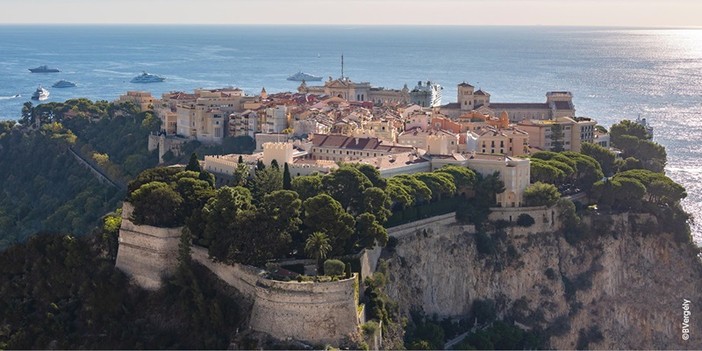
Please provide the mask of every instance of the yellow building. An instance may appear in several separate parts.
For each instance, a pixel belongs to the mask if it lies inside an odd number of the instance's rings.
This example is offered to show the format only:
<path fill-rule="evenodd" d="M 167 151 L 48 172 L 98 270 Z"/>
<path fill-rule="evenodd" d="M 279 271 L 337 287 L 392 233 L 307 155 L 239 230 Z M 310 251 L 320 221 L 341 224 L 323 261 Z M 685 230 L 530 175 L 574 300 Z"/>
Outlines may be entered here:
<path fill-rule="evenodd" d="M 365 158 L 382 156 L 407 152 L 412 152 L 415 148 L 408 145 L 401 145 L 383 141 L 377 138 L 369 137 L 352 137 L 344 135 L 334 134 L 327 135 L 321 134 L 314 134 L 311 140 L 313 144 L 309 152 L 309 159 L 320 160 L 341 161 L 346 162 Z"/>
<path fill-rule="evenodd" d="M 139 108 L 140 112 L 141 111 L 153 110 L 154 106 L 154 99 L 150 92 L 138 91 L 128 91 L 125 95 L 121 95 L 117 101 L 120 102 L 130 102 Z"/>
<path fill-rule="evenodd" d="M 423 149 L 432 154 L 449 154 L 454 152 L 458 152 L 459 134 L 453 133 L 443 130 L 423 130 L 420 128 L 414 128 L 400 133 L 397 138 L 398 143 L 413 146 L 419 149 Z"/>
<path fill-rule="evenodd" d="M 409 88 L 405 85 L 402 90 L 392 89 L 386 89 L 382 87 L 371 87 L 370 82 L 354 82 L 346 77 L 335 79 L 330 78 L 325 82 L 323 86 L 308 86 L 304 80 L 298 88 L 298 92 L 329 96 L 341 98 L 347 101 L 357 101 L 362 102 L 367 101 L 372 102 L 377 105 L 392 104 L 407 104 L 411 101 L 409 92 Z"/>
<path fill-rule="evenodd" d="M 542 150 L 553 150 L 556 144 L 561 143 L 564 150 L 567 150 L 579 152 L 583 142 L 593 142 L 596 122 L 588 118 L 581 118 L 559 117 L 552 120 L 526 120 L 518 123 L 517 127 L 529 134 L 529 143 L 530 147 Z M 553 126 L 560 126 L 560 133 Z M 558 134 L 562 134 L 559 138 Z"/>
<path fill-rule="evenodd" d="M 472 133 L 477 139 L 477 152 L 485 154 L 500 154 L 510 156 L 521 156 L 527 154 L 529 150 L 529 136 L 527 132 L 514 128 L 499 129 L 492 127 L 488 127 Z M 469 152 L 474 150 L 468 150 Z"/>

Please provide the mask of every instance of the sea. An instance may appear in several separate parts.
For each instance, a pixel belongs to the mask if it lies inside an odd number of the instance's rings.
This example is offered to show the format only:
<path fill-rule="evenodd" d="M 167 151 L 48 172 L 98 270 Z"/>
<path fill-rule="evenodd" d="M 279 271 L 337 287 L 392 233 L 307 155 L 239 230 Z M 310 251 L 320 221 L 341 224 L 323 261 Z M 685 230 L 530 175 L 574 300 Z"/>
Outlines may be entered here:
<path fill-rule="evenodd" d="M 623 119 L 645 118 L 655 129 L 654 140 L 665 146 L 668 152 L 667 175 L 686 187 L 688 194 L 683 206 L 694 216 L 693 235 L 699 246 L 702 241 L 702 29 L 646 28 L 454 26 L 187 26 L 7 25 L 0 25 L 0 119 L 18 119 L 23 105 L 40 84 L 50 90 L 49 102 L 81 97 L 97 100 L 114 100 L 128 90 L 148 90 L 157 96 L 170 91 L 190 91 L 196 88 L 240 87 L 249 95 L 258 94 L 264 86 L 268 92 L 294 91 L 300 83 L 285 80 L 288 76 L 299 71 L 325 77 L 341 77 L 343 55 L 343 74 L 354 81 L 368 81 L 374 86 L 392 88 L 413 87 L 419 81 L 431 81 L 443 85 L 443 103 L 456 101 L 456 84 L 467 82 L 490 93 L 492 102 L 544 102 L 546 91 L 569 91 L 573 93 L 577 116 L 591 117 L 607 127 Z M 163 83 L 143 84 L 130 83 L 130 79 L 144 71 L 166 77 Z M 41 65 L 58 68 L 61 73 L 33 74 L 27 70 Z M 74 81 L 78 87 L 61 89 L 50 87 L 60 79 Z"/>

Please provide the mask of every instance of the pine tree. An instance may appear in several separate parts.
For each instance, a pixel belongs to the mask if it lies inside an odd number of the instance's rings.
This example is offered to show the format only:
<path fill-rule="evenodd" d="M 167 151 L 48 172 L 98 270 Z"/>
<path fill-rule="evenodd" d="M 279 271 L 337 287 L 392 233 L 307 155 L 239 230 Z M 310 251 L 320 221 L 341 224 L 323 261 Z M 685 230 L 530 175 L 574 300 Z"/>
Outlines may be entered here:
<path fill-rule="evenodd" d="M 283 178 L 283 189 L 287 190 L 291 190 L 292 189 L 291 180 L 291 175 L 289 169 L 289 168 L 287 161 L 284 165 Z"/>
<path fill-rule="evenodd" d="M 198 160 L 197 153 L 193 152 L 190 157 L 189 163 L 188 164 L 185 169 L 186 171 L 190 171 L 201 172 L 201 168 Z"/>

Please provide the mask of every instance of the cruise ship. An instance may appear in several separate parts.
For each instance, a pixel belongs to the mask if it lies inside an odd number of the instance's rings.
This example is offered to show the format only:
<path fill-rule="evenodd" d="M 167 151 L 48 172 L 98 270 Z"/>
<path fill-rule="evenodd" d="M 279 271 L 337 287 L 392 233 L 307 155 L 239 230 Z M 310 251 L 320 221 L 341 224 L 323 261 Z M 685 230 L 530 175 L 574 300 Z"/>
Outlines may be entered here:
<path fill-rule="evenodd" d="M 76 84 L 72 82 L 64 80 L 60 80 L 52 85 L 52 87 L 57 88 L 63 88 L 76 87 Z"/>
<path fill-rule="evenodd" d="M 436 107 L 441 105 L 442 93 L 443 88 L 438 84 L 428 81 L 424 84 L 420 80 L 415 87 L 410 91 L 410 96 L 413 103 L 418 105 L 422 107 Z"/>
<path fill-rule="evenodd" d="M 44 65 L 34 68 L 29 68 L 29 71 L 33 73 L 54 73 L 61 72 L 57 69 L 55 68 L 50 68 L 46 65 Z"/>
<path fill-rule="evenodd" d="M 323 77 L 319 76 L 317 76 L 311 75 L 300 71 L 288 77 L 287 80 L 292 81 L 321 81 Z"/>
<path fill-rule="evenodd" d="M 48 99 L 49 94 L 50 94 L 48 90 L 45 89 L 40 85 L 37 89 L 33 94 L 31 98 L 32 100 L 36 100 L 41 101 Z"/>
<path fill-rule="evenodd" d="M 163 82 L 166 78 L 144 72 L 142 74 L 133 78 L 130 82 L 133 83 L 150 83 Z"/>

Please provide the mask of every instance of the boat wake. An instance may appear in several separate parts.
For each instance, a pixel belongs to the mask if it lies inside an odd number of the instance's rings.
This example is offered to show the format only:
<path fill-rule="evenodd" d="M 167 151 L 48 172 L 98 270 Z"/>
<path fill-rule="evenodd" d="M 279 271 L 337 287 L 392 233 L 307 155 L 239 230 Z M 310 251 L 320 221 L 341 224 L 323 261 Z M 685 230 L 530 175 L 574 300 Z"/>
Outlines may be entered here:
<path fill-rule="evenodd" d="M 18 98 L 22 96 L 19 94 L 15 94 L 17 95 L 9 96 L 0 96 L 0 100 L 8 100 Z"/>

